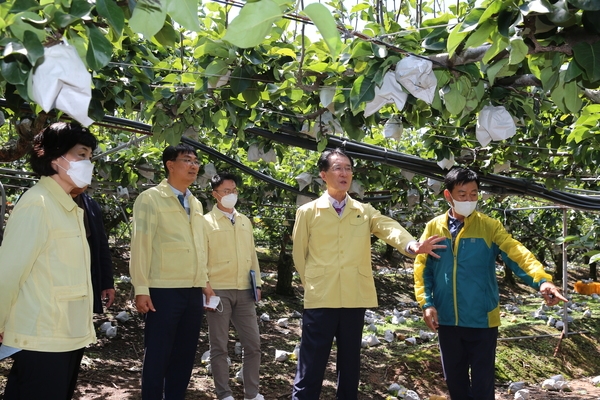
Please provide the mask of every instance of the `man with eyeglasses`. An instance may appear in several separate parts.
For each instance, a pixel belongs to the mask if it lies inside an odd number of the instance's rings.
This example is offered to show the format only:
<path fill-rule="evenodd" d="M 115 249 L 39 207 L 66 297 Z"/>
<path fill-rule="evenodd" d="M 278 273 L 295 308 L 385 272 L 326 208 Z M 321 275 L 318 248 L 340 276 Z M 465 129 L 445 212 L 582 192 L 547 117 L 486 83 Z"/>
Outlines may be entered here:
<path fill-rule="evenodd" d="M 444 196 L 451 208 L 448 212 L 429 221 L 422 236 L 440 235 L 448 247 L 438 252 L 440 257 L 430 258 L 426 253 L 416 256 L 414 272 L 416 298 L 423 310 L 424 321 L 431 330 L 437 331 L 445 379 L 452 400 L 494 400 L 495 352 L 500 321 L 499 292 L 496 275 L 496 259 L 500 255 L 511 270 L 533 288 L 539 289 L 548 305 L 554 305 L 561 301 L 567 301 L 551 282 L 551 276 L 545 272 L 542 264 L 519 242 L 508 233 L 500 222 L 475 210 L 479 196 L 479 177 L 474 171 L 464 168 L 454 168 L 446 175 Z"/>
<path fill-rule="evenodd" d="M 158 185 L 141 193 L 134 203 L 130 266 L 130 272 L 135 292 L 136 309 L 145 315 L 144 344 L 145 348 L 142 376 L 142 399 L 184 399 L 195 358 L 204 307 L 203 292 L 208 300 L 214 293 L 209 285 L 206 265 L 207 257 L 203 210 L 201 203 L 193 196 L 188 188 L 196 179 L 199 168 L 196 152 L 189 146 L 181 144 L 165 148 L 162 159 L 167 178 Z"/>
<path fill-rule="evenodd" d="M 220 297 L 222 310 L 209 310 L 206 315 L 209 326 L 210 361 L 217 399 L 233 400 L 231 389 L 229 385 L 228 345 L 230 321 L 234 325 L 243 349 L 243 369 L 244 396 L 245 400 L 265 400 L 259 392 L 259 369 L 261 360 L 260 337 L 256 313 L 255 302 L 260 301 L 261 289 L 260 269 L 254 241 L 252 225 L 249 219 L 234 208 L 238 200 L 237 191 L 238 177 L 229 173 L 216 174 L 211 180 L 212 195 L 218 203 L 205 215 L 208 245 L 208 274 L 211 285 L 216 295 Z M 254 274 L 255 280 L 250 279 L 251 270 Z M 252 298 L 255 292 L 258 298 Z"/>
<path fill-rule="evenodd" d="M 300 207 L 297 212 L 293 233 L 293 259 L 304 288 L 304 307 L 300 351 L 292 396 L 294 400 L 319 400 L 324 374 L 334 337 L 337 345 L 337 399 L 357 400 L 360 371 L 360 354 L 365 311 L 378 305 L 371 263 L 371 235 L 375 235 L 408 256 L 422 253 L 437 257 L 434 250 L 446 247 L 437 243 L 444 238 L 433 236 L 418 243 L 396 220 L 383 215 L 369 204 L 360 203 L 348 195 L 353 175 L 353 160 L 340 148 L 322 152 L 317 164 L 321 179 L 327 184 L 327 190 L 321 197 Z"/>

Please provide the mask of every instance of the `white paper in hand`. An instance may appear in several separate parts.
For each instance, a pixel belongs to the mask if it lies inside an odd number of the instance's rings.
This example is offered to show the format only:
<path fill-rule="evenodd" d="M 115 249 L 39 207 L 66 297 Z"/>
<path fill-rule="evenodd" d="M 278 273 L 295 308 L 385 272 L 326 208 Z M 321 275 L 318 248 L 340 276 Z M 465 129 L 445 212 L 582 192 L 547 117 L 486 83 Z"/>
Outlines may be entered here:
<path fill-rule="evenodd" d="M 206 302 L 206 297 L 203 293 L 203 299 L 204 307 L 207 308 L 216 310 L 216 309 L 220 302 L 220 297 L 218 296 L 211 296 L 209 300 L 209 303 Z"/>

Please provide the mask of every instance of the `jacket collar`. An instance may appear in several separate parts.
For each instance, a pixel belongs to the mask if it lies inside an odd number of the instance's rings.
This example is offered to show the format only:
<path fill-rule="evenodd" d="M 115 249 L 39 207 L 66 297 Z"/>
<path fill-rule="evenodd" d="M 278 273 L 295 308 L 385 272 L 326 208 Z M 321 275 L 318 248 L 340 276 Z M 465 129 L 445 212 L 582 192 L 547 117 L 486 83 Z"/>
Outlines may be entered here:
<path fill-rule="evenodd" d="M 39 181 L 39 184 L 47 190 L 67 211 L 71 211 L 78 206 L 77 205 L 69 194 L 65 192 L 61 186 L 53 179 L 47 176 L 42 176 Z"/>

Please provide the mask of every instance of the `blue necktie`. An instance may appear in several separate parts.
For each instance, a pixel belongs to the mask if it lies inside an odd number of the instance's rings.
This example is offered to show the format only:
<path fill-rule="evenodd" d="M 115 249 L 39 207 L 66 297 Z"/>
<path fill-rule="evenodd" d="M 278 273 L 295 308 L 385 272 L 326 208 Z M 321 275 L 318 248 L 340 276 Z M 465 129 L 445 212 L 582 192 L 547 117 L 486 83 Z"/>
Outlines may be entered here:
<path fill-rule="evenodd" d="M 339 216 L 340 215 L 341 215 L 343 211 L 344 206 L 339 207 L 339 208 L 334 206 L 333 207 Z"/>
<path fill-rule="evenodd" d="M 184 195 L 180 194 L 178 195 L 177 196 L 177 197 L 180 203 L 185 210 L 184 201 Z"/>

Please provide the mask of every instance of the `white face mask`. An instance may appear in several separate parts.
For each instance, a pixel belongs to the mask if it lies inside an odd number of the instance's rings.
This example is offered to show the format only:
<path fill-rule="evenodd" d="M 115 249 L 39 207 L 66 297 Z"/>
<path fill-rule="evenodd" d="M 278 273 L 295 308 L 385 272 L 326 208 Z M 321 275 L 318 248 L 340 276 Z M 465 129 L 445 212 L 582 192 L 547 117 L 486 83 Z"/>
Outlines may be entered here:
<path fill-rule="evenodd" d="M 475 210 L 477 206 L 478 201 L 460 201 L 454 200 L 451 195 L 450 197 L 452 198 L 454 204 L 453 208 L 455 213 L 463 216 L 466 217 L 470 216 Z"/>
<path fill-rule="evenodd" d="M 94 167 L 90 160 L 71 161 L 67 160 L 64 156 L 60 156 L 64 159 L 69 162 L 70 166 L 68 170 L 64 168 L 57 164 L 61 168 L 66 171 L 67 174 L 72 180 L 75 185 L 80 188 L 84 188 L 90 185 L 92 180 L 93 169 Z"/>
<path fill-rule="evenodd" d="M 235 208 L 234 207 L 237 202 L 238 198 L 237 194 L 233 193 L 226 195 L 221 198 L 221 204 L 224 208 L 229 209 Z"/>

